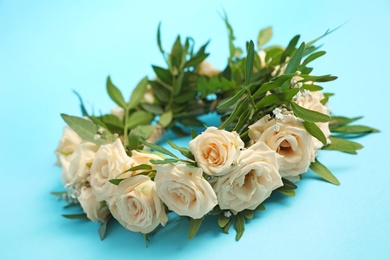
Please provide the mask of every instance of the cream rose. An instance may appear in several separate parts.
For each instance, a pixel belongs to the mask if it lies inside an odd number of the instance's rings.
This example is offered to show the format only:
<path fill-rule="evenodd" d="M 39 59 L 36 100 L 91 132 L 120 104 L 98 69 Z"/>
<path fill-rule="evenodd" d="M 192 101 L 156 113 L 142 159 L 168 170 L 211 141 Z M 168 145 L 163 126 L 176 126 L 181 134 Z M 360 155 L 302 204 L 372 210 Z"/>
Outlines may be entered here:
<path fill-rule="evenodd" d="M 207 174 L 213 176 L 221 176 L 227 172 L 233 164 L 237 163 L 237 160 L 240 154 L 240 150 L 244 147 L 244 143 L 236 132 L 229 132 L 224 130 L 220 130 L 215 127 L 208 127 L 204 132 L 189 142 L 189 147 L 199 167 Z"/>
<path fill-rule="evenodd" d="M 149 177 L 142 175 L 136 175 L 138 176 L 131 177 L 123 181 L 119 184 L 109 205 L 111 213 L 119 222 L 122 225 L 129 230 L 146 234 L 151 232 L 160 224 L 164 226 L 168 220 L 165 210 L 156 191 L 156 185 Z"/>
<path fill-rule="evenodd" d="M 223 176 L 219 177 L 217 181 L 214 185 L 214 189 L 217 195 L 219 205 L 221 209 L 229 209 L 235 214 L 244 210 L 247 209 L 253 210 L 261 204 L 265 199 L 269 197 L 272 191 L 283 185 L 281 178 L 278 171 L 277 154 L 261 141 L 260 141 L 243 151 L 240 157 L 240 163 L 231 169 L 231 171 Z"/>
<path fill-rule="evenodd" d="M 66 157 L 72 154 L 77 147 L 79 146 L 82 141 L 81 137 L 73 130 L 68 126 L 65 126 L 63 132 L 62 136 L 58 145 L 56 149 L 56 154 L 58 158 L 57 164 L 58 164 L 62 166 L 62 161 L 68 161 L 70 160 L 66 160 Z"/>
<path fill-rule="evenodd" d="M 107 206 L 105 206 L 105 202 L 100 202 L 96 200 L 96 198 L 92 192 L 92 188 L 85 186 L 81 188 L 78 198 L 78 200 L 83 210 L 91 221 L 102 221 L 102 222 L 106 220 L 109 214 L 109 211 Z"/>
<path fill-rule="evenodd" d="M 313 163 L 315 156 L 314 138 L 308 133 L 299 119 L 293 115 L 284 115 L 284 121 L 272 119 L 267 115 L 249 127 L 249 136 L 254 142 L 262 141 L 273 150 L 277 152 L 280 156 L 279 161 L 279 172 L 282 177 L 295 177 L 307 171 L 312 161 Z"/>
<path fill-rule="evenodd" d="M 210 63 L 209 62 L 204 60 L 204 61 L 201 62 L 199 66 L 199 72 L 198 72 L 200 75 L 204 75 L 210 77 L 217 75 L 221 73 L 221 71 L 216 68 Z"/>
<path fill-rule="evenodd" d="M 113 193 L 116 187 L 115 185 L 109 182 L 110 179 L 119 178 L 123 178 L 128 177 L 131 173 L 125 174 L 121 174 L 126 170 L 132 167 L 133 163 L 132 159 L 128 157 L 122 144 L 120 139 L 117 139 L 114 143 L 101 146 L 95 155 L 91 168 L 90 182 L 92 189 L 92 191 L 98 201 L 105 201 L 109 200 Z"/>
<path fill-rule="evenodd" d="M 168 207 L 171 210 L 182 216 L 188 216 L 195 219 L 199 219 L 209 212 L 217 203 L 217 197 L 211 186 L 202 176 L 202 169 L 190 167 L 182 163 L 175 165 L 167 164 L 155 167 L 157 171 L 155 179 L 158 194 L 161 199 Z"/>
<path fill-rule="evenodd" d="M 63 182 L 66 181 L 65 184 L 72 185 L 79 184 L 87 181 L 90 171 L 90 166 L 94 158 L 95 154 L 98 149 L 98 146 L 92 143 L 88 142 L 82 142 L 78 147 L 73 153 L 70 157 L 69 164 L 67 170 L 67 174 L 62 176 L 63 178 Z"/>
<path fill-rule="evenodd" d="M 323 114 L 330 115 L 330 110 L 327 106 L 322 104 L 321 100 L 325 98 L 325 97 L 322 92 L 318 91 L 313 92 L 307 91 L 302 95 L 298 96 L 295 102 L 299 105 L 305 108 L 316 111 Z M 329 122 L 317 122 L 316 124 L 321 130 L 324 134 L 327 139 L 327 145 L 331 142 L 329 138 L 331 134 L 329 127 Z M 314 143 L 317 152 L 316 153 L 323 147 L 323 143 L 316 139 L 315 138 Z"/>

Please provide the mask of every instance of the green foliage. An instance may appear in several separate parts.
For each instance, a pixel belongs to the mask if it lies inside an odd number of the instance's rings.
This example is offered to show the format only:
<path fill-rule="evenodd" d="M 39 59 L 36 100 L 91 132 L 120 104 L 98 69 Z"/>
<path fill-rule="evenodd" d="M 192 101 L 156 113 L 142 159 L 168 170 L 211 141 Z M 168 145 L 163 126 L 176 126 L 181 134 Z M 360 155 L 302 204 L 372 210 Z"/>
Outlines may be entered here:
<path fill-rule="evenodd" d="M 311 163 L 310 168 L 310 169 L 323 179 L 335 185 L 340 185 L 340 183 L 337 178 L 333 175 L 329 169 L 328 169 L 316 159 L 315 162 Z"/>
<path fill-rule="evenodd" d="M 188 234 L 188 238 L 191 239 L 195 236 L 201 225 L 204 219 L 204 217 L 203 217 L 199 219 L 188 218 L 190 219 L 189 231 Z"/>
<path fill-rule="evenodd" d="M 259 32 L 257 43 L 258 45 L 258 49 L 261 49 L 263 45 L 265 45 L 272 37 L 273 32 L 272 31 L 272 27 L 268 27 L 263 29 Z"/>

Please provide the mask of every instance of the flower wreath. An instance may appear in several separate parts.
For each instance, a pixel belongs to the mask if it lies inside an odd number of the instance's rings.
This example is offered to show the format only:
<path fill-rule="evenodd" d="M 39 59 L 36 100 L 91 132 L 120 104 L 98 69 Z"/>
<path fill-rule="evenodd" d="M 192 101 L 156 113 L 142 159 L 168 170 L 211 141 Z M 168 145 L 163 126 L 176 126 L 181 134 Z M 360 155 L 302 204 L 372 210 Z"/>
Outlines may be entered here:
<path fill-rule="evenodd" d="M 268 27 L 260 31 L 255 52 L 253 40 L 246 44 L 247 56 L 242 56 L 243 51 L 234 45 L 234 37 L 232 28 L 225 15 L 224 20 L 228 29 L 230 53 L 226 69 L 220 71 L 207 62 L 206 43 L 195 52 L 193 39 L 188 38 L 182 43 L 179 35 L 169 54 L 162 49 L 159 24 L 157 35 L 158 46 L 167 64 L 167 68 L 152 66 L 156 75 L 154 79 L 143 78 L 135 88 L 128 103 L 108 76 L 107 89 L 110 98 L 119 106 L 107 114 L 98 116 L 88 113 L 79 94 L 83 118 L 61 114 L 67 124 L 57 149 L 58 163 L 62 168 L 62 181 L 67 191 L 54 193 L 71 205 L 79 205 L 85 213 L 62 216 L 73 219 L 86 219 L 102 222 L 98 233 L 103 240 L 108 221 L 113 217 L 128 230 L 144 234 L 147 242 L 149 233 L 168 223 L 167 213 L 173 212 L 190 220 L 188 237 L 193 238 L 207 214 L 218 215 L 218 224 L 226 234 L 234 222 L 237 241 L 243 235 L 245 220 L 251 219 L 256 210 L 264 210 L 263 202 L 275 191 L 291 196 L 295 195 L 296 184 L 309 169 L 331 184 L 339 185 L 339 180 L 316 158 L 321 150 L 334 150 L 354 154 L 363 147 L 347 138 L 378 131 L 375 128 L 350 124 L 359 119 L 331 115 L 327 102 L 332 93 L 322 93 L 323 88 L 316 83 L 336 80 L 335 76 L 327 75 L 315 76 L 308 65 L 314 60 L 324 55 L 314 44 L 331 31 L 312 41 L 298 45 L 299 35 L 295 36 L 285 48 L 274 46 L 263 47 L 272 37 L 272 29 Z M 167 141 L 171 147 L 181 153 L 181 157 L 157 144 L 159 139 L 169 129 L 179 136 L 191 134 L 192 138 L 187 147 L 180 147 L 173 142 Z M 198 117 L 215 111 L 222 118 L 219 127 L 209 126 L 200 134 L 185 131 L 188 127 L 205 126 Z"/>

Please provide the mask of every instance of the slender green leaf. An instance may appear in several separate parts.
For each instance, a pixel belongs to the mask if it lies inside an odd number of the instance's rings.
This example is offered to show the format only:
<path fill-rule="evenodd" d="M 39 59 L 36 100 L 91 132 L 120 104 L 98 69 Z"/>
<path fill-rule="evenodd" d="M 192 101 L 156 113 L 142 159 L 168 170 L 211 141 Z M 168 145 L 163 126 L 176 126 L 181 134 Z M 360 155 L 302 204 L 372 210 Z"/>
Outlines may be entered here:
<path fill-rule="evenodd" d="M 342 152 L 353 154 L 356 154 L 358 149 L 359 150 L 363 148 L 363 147 L 361 144 L 348 140 L 340 138 L 334 137 L 335 136 L 330 136 L 329 138 L 331 142 L 329 145 L 323 147 L 322 149 L 325 150 L 336 150 Z"/>
<path fill-rule="evenodd" d="M 268 27 L 263 29 L 259 32 L 258 39 L 258 49 L 262 49 L 260 48 L 267 43 L 272 37 L 273 32 L 272 31 L 272 27 Z"/>
<path fill-rule="evenodd" d="M 171 86 L 172 82 L 172 75 L 170 71 L 160 67 L 156 66 L 152 66 L 153 69 L 157 76 L 162 82 Z"/>
<path fill-rule="evenodd" d="M 247 106 L 248 102 L 248 98 L 247 97 L 239 101 L 239 102 L 233 111 L 227 119 L 223 121 L 219 127 L 219 129 L 223 129 L 229 126 L 244 110 Z"/>
<path fill-rule="evenodd" d="M 336 177 L 322 164 L 316 159 L 315 162 L 311 163 L 310 168 L 313 172 L 314 172 L 319 176 L 325 180 L 335 185 L 340 185 L 340 183 Z"/>
<path fill-rule="evenodd" d="M 310 134 L 321 142 L 325 145 L 327 144 L 327 140 L 326 137 L 322 131 L 316 124 L 312 122 L 311 122 L 306 121 L 302 122 L 305 128 Z"/>
<path fill-rule="evenodd" d="M 65 192 L 50 192 L 50 194 L 55 196 L 62 197 L 68 193 L 64 191 Z"/>
<path fill-rule="evenodd" d="M 313 53 L 306 58 L 302 63 L 300 66 L 300 67 L 304 67 L 305 66 L 309 63 L 322 56 L 326 54 L 326 52 L 324 51 L 319 51 L 314 53 Z"/>
<path fill-rule="evenodd" d="M 258 210 L 265 210 L 265 206 L 262 204 L 261 204 L 255 209 Z"/>
<path fill-rule="evenodd" d="M 293 190 L 297 188 L 297 186 L 292 182 L 287 179 L 283 178 L 282 177 L 282 181 L 284 185 L 280 188 L 282 188 L 286 190 Z"/>
<path fill-rule="evenodd" d="M 88 216 L 84 213 L 80 213 L 82 214 L 63 214 L 62 216 L 69 219 L 75 219 L 86 220 L 90 220 L 86 217 Z"/>
<path fill-rule="evenodd" d="M 294 197 L 296 195 L 294 190 L 290 190 L 276 189 L 276 191 L 288 196 Z"/>
<path fill-rule="evenodd" d="M 77 93 L 74 89 L 73 92 L 78 98 L 80 103 L 80 107 L 82 114 L 82 116 L 88 116 L 88 113 L 86 109 L 83 101 L 81 97 L 78 92 Z"/>
<path fill-rule="evenodd" d="M 110 179 L 109 182 L 115 185 L 119 185 L 123 180 L 126 180 L 126 178 L 122 178 L 118 179 Z"/>
<path fill-rule="evenodd" d="M 233 97 L 218 105 L 218 109 L 225 109 L 230 107 L 236 103 L 243 95 L 246 91 L 246 88 L 242 88 L 239 92 L 236 93 Z"/>
<path fill-rule="evenodd" d="M 158 115 L 162 114 L 164 112 L 163 108 L 159 105 L 155 104 L 143 103 L 141 103 L 141 107 L 146 111 L 153 114 Z"/>
<path fill-rule="evenodd" d="M 165 52 L 164 51 L 162 47 L 161 40 L 161 23 L 160 21 L 158 25 L 157 36 L 157 41 L 158 47 L 161 53 L 164 55 Z"/>
<path fill-rule="evenodd" d="M 193 130 L 195 129 L 191 129 L 191 135 L 193 139 L 197 137 L 198 134 Z"/>
<path fill-rule="evenodd" d="M 151 165 L 147 164 L 141 164 L 130 168 L 125 171 L 124 170 L 124 174 L 126 172 L 132 171 L 143 170 L 151 170 L 153 169 Z"/>
<path fill-rule="evenodd" d="M 123 108 L 126 108 L 126 103 L 120 91 L 111 81 L 110 77 L 108 76 L 106 85 L 107 91 L 111 99 L 119 106 Z"/>
<path fill-rule="evenodd" d="M 194 117 L 185 117 L 187 118 L 182 118 L 178 120 L 181 123 L 186 126 L 195 126 L 200 127 L 204 126 L 204 123 L 201 121 Z"/>
<path fill-rule="evenodd" d="M 229 232 L 229 230 L 233 221 L 233 218 L 230 218 L 229 222 L 222 228 L 222 231 L 226 234 L 230 233 Z"/>
<path fill-rule="evenodd" d="M 169 140 L 167 140 L 168 144 L 174 149 L 179 150 L 182 155 L 190 159 L 194 159 L 194 157 L 190 150 L 187 148 L 180 147 L 176 145 L 176 144 Z"/>
<path fill-rule="evenodd" d="M 280 62 L 281 63 L 283 63 L 286 59 L 287 57 L 291 56 L 295 49 L 300 37 L 300 35 L 295 35 L 290 41 L 288 45 L 284 51 L 281 57 Z"/>
<path fill-rule="evenodd" d="M 337 127 L 346 125 L 356 121 L 362 118 L 361 116 L 359 117 L 351 118 L 340 116 L 332 116 L 329 124 L 330 124 L 331 127 Z"/>
<path fill-rule="evenodd" d="M 128 109 L 134 109 L 141 101 L 145 94 L 147 89 L 148 79 L 147 77 L 144 77 L 138 84 L 134 90 L 131 95 L 130 100 L 127 106 Z"/>
<path fill-rule="evenodd" d="M 66 123 L 82 138 L 90 142 L 100 145 L 106 143 L 106 140 L 102 139 L 103 138 L 96 138 L 96 134 L 98 133 L 99 127 L 92 122 L 86 119 L 73 116 L 70 116 L 65 114 L 61 114 L 61 116 Z"/>
<path fill-rule="evenodd" d="M 254 214 L 253 210 L 245 210 L 240 213 L 248 220 L 253 219 Z"/>
<path fill-rule="evenodd" d="M 254 59 L 254 45 L 253 41 L 250 41 L 249 44 L 248 53 L 246 59 L 245 76 L 245 85 L 248 86 L 250 81 L 251 76 L 253 71 Z"/>
<path fill-rule="evenodd" d="M 161 160 L 150 160 L 151 163 L 156 165 L 169 164 L 173 164 L 178 162 L 179 160 L 180 159 L 168 158 L 167 159 Z"/>
<path fill-rule="evenodd" d="M 326 122 L 330 121 L 330 117 L 327 115 L 320 113 L 316 111 L 311 110 L 304 108 L 293 102 L 291 102 L 292 108 L 293 111 L 295 115 L 305 121 L 312 122 Z"/>
<path fill-rule="evenodd" d="M 331 132 L 343 133 L 354 134 L 358 134 L 371 133 L 380 132 L 377 129 L 362 125 L 352 125 L 348 126 L 341 126 L 336 128 L 332 128 Z"/>
<path fill-rule="evenodd" d="M 236 216 L 235 220 L 234 225 L 236 232 L 236 240 L 240 240 L 245 230 L 245 219 L 243 215 L 239 213 Z"/>
<path fill-rule="evenodd" d="M 296 71 L 300 64 L 301 60 L 302 59 L 305 47 L 305 43 L 303 42 L 293 55 L 289 61 L 287 66 L 285 70 L 285 74 L 288 74 Z"/>
<path fill-rule="evenodd" d="M 110 218 L 109 216 L 105 221 L 102 222 L 99 228 L 98 232 L 101 240 L 103 240 L 105 236 L 107 228 L 108 220 L 109 222 Z"/>
<path fill-rule="evenodd" d="M 203 217 L 199 219 L 196 219 L 190 218 L 190 224 L 189 229 L 188 238 L 191 239 L 195 236 L 200 227 L 202 223 L 204 218 Z"/>
<path fill-rule="evenodd" d="M 256 103 L 256 108 L 259 109 L 263 107 L 272 105 L 276 105 L 281 102 L 288 101 L 290 101 L 299 91 L 299 89 L 298 88 L 294 88 L 292 89 L 287 91 L 283 93 L 273 94 L 266 96 Z"/>
<path fill-rule="evenodd" d="M 150 148 L 155 150 L 156 151 L 166 155 L 168 155 L 174 158 L 179 159 L 178 157 L 168 150 L 163 147 L 160 146 L 152 143 L 150 143 L 146 141 L 141 139 L 141 143 Z"/>
<path fill-rule="evenodd" d="M 304 84 L 303 83 L 302 88 L 313 92 L 322 90 L 324 88 L 322 87 L 317 85 L 311 84 Z"/>

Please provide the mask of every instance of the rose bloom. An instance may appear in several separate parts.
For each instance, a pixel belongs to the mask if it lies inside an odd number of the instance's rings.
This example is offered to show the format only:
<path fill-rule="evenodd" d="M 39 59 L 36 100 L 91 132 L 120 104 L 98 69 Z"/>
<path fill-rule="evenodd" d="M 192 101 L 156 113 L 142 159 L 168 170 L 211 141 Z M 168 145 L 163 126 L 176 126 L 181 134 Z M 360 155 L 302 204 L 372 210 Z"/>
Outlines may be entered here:
<path fill-rule="evenodd" d="M 168 220 L 165 210 L 162 203 L 157 195 L 156 189 L 156 185 L 149 177 L 142 175 L 139 175 L 125 179 L 119 184 L 109 205 L 110 210 L 112 214 L 119 222 L 122 225 L 129 230 L 146 234 L 151 232 L 160 224 L 164 226 Z"/>
<path fill-rule="evenodd" d="M 254 142 L 262 141 L 273 150 L 277 152 L 280 156 L 279 161 L 279 172 L 282 177 L 294 177 L 290 180 L 297 180 L 298 175 L 307 172 L 311 162 L 313 162 L 315 158 L 314 138 L 308 133 L 299 119 L 293 115 L 284 115 L 284 120 L 271 120 L 271 116 L 267 115 L 249 127 L 249 136 Z"/>
<path fill-rule="evenodd" d="M 231 165 L 235 164 L 240 154 L 240 149 L 244 148 L 244 143 L 236 132 L 229 132 L 224 130 L 220 130 L 215 127 L 208 127 L 204 132 L 189 142 L 189 148 L 194 156 L 199 167 L 207 174 L 213 176 L 219 176 L 225 174 L 230 169 Z"/>
<path fill-rule="evenodd" d="M 95 154 L 98 149 L 98 146 L 92 143 L 88 142 L 82 142 L 78 147 L 72 154 L 69 158 L 69 164 L 64 167 L 62 174 L 62 180 L 65 185 L 68 184 L 73 185 L 82 183 L 86 181 L 89 175 L 90 171 L 90 165 L 94 158 Z"/>
<path fill-rule="evenodd" d="M 169 209 L 182 216 L 188 216 L 194 219 L 198 219 L 201 218 L 217 205 L 217 197 L 211 186 L 202 176 L 202 171 L 200 168 L 190 167 L 182 163 L 175 165 L 168 164 L 156 166 L 157 171 L 155 179 L 158 194 L 162 201 L 167 205 Z"/>
<path fill-rule="evenodd" d="M 66 158 L 67 157 L 73 153 L 75 149 L 79 146 L 82 141 L 81 137 L 72 129 L 68 126 L 64 126 L 63 134 L 56 150 L 56 154 L 58 158 L 57 164 L 61 165 L 62 167 L 62 160 L 66 162 L 67 161 Z"/>
<path fill-rule="evenodd" d="M 202 75 L 210 77 L 217 75 L 221 73 L 221 71 L 216 68 L 210 63 L 207 61 L 205 60 L 201 62 L 199 66 L 199 74 Z"/>
<path fill-rule="evenodd" d="M 325 97 L 322 92 L 319 91 L 311 92 L 308 91 L 298 97 L 297 98 L 295 102 L 299 105 L 305 108 L 316 111 L 323 114 L 330 115 L 330 110 L 327 105 L 322 105 L 321 100 L 325 98 Z M 329 138 L 331 134 L 329 127 L 329 122 L 317 122 L 316 124 L 321 130 L 324 134 L 327 139 L 327 145 L 331 142 Z M 314 143 L 317 152 L 323 147 L 323 143 L 316 139 L 315 138 Z"/>
<path fill-rule="evenodd" d="M 131 158 L 133 159 L 134 163 L 134 165 L 147 164 L 152 166 L 153 167 L 155 166 L 149 162 L 151 161 L 149 160 L 161 160 L 165 159 L 161 156 L 155 153 L 149 152 L 140 152 L 135 150 L 131 150 L 132 154 Z"/>
<path fill-rule="evenodd" d="M 127 156 L 127 155 L 120 139 L 117 139 L 114 143 L 110 144 L 102 145 L 97 152 L 91 166 L 90 174 L 90 182 L 92 189 L 92 191 L 98 201 L 102 201 L 107 200 L 111 197 L 116 186 L 108 181 L 111 179 L 120 178 L 124 178 L 128 177 L 132 173 L 121 174 L 125 171 L 133 166 L 133 162 L 131 158 Z"/>
<path fill-rule="evenodd" d="M 92 192 L 92 188 L 90 187 L 83 186 L 80 191 L 80 193 L 78 197 L 78 200 L 83 210 L 86 214 L 88 219 L 92 221 L 100 221 L 104 222 L 106 220 L 109 215 L 109 211 L 107 206 L 105 206 L 105 203 L 102 203 L 96 200 L 96 198 Z"/>
<path fill-rule="evenodd" d="M 268 198 L 273 190 L 283 185 L 281 178 L 278 171 L 277 154 L 261 141 L 260 141 L 243 151 L 240 157 L 240 163 L 234 167 L 232 167 L 230 172 L 220 177 L 214 185 L 214 189 L 217 195 L 219 205 L 221 209 L 229 209 L 235 214 L 246 209 L 254 210 L 267 198 Z"/>

